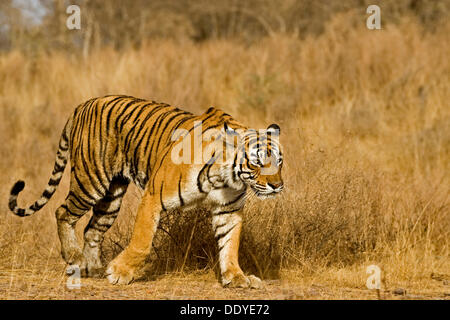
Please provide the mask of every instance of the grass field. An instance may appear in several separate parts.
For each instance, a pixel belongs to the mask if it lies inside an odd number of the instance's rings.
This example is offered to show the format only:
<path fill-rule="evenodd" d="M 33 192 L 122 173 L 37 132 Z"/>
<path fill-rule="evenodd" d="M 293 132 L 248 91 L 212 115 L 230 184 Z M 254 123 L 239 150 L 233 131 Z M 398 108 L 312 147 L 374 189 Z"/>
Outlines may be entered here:
<path fill-rule="evenodd" d="M 153 40 L 139 48 L 121 51 L 105 48 L 93 51 L 86 57 L 55 52 L 42 52 L 29 56 L 17 51 L 0 54 L 0 179 L 3 185 L 0 195 L 0 299 L 38 299 L 163 299 L 216 298 L 253 299 L 377 299 L 377 293 L 366 288 L 366 266 L 377 265 L 382 271 L 381 299 L 450 299 L 450 180 L 450 23 L 445 24 L 432 33 L 424 31 L 414 20 L 406 19 L 375 32 L 356 24 L 355 14 L 335 15 L 321 35 L 301 38 L 279 33 L 248 46 L 234 40 L 211 40 L 204 42 Z M 217 268 L 216 248 L 207 214 L 198 210 L 162 220 L 162 226 L 170 230 L 170 236 L 159 229 L 143 280 L 126 287 L 110 286 L 105 279 L 82 279 L 82 290 L 67 290 L 64 264 L 60 256 L 54 212 L 66 196 L 69 181 L 67 171 L 56 194 L 44 209 L 29 218 L 14 217 L 7 209 L 9 189 L 17 179 L 24 179 L 28 185 L 19 198 L 19 205 L 29 204 L 41 194 L 52 169 L 59 136 L 67 118 L 76 106 L 89 98 L 107 94 L 125 94 L 169 103 L 198 114 L 214 104 L 250 127 L 263 128 L 274 121 L 280 125 L 285 157 L 285 191 L 278 198 L 262 201 L 253 198 L 246 207 L 240 257 L 242 269 L 265 279 L 265 288 L 260 290 L 221 289 L 216 278 Z M 117 222 L 108 233 L 104 243 L 104 258 L 107 263 L 127 244 L 141 193 L 133 187 L 126 198 Z M 406 289 L 406 295 L 392 294 L 396 288 Z M 79 226 L 80 236 L 88 217 L 83 217 Z"/>

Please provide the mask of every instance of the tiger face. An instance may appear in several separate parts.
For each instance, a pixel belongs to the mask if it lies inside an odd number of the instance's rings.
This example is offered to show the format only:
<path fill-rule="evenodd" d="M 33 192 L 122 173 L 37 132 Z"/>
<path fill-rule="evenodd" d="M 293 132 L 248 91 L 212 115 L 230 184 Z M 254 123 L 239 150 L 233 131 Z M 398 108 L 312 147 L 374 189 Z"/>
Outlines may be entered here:
<path fill-rule="evenodd" d="M 280 145 L 278 140 L 280 129 L 278 125 L 272 124 L 265 130 L 258 131 L 254 130 L 248 130 L 240 135 L 240 146 L 236 155 L 236 159 L 234 165 L 234 172 L 246 185 L 250 187 L 259 198 L 265 198 L 272 197 L 279 193 L 283 190 L 284 185 L 281 173 L 283 162 L 283 158 Z"/>

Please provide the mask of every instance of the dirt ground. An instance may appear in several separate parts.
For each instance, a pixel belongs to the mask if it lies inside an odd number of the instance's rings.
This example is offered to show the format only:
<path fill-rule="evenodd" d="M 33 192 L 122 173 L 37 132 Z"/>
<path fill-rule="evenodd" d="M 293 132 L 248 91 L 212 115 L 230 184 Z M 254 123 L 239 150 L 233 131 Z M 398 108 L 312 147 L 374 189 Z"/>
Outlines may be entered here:
<path fill-rule="evenodd" d="M 67 285 L 68 277 L 63 274 L 62 264 L 50 268 L 55 271 L 40 273 L 35 270 L 26 270 L 0 271 L 0 299 L 35 299 L 82 300 L 147 299 L 151 300 L 158 299 L 166 300 L 179 299 L 187 300 L 196 299 L 229 299 L 244 300 L 248 299 L 299 300 L 333 300 L 362 299 L 366 300 L 381 299 L 397 300 L 426 299 L 450 300 L 450 286 L 448 280 L 438 279 L 430 279 L 427 288 L 414 289 L 414 285 L 410 288 L 382 288 L 379 297 L 376 291 L 366 289 L 365 285 L 357 286 L 339 286 L 325 282 L 319 282 L 309 278 L 304 281 L 292 280 L 265 280 L 263 289 L 238 289 L 222 288 L 212 271 L 163 275 L 151 280 L 141 280 L 126 286 L 114 286 L 109 284 L 106 279 L 81 279 L 81 288 L 68 289 Z M 402 293 L 400 289 L 407 291 Z"/>

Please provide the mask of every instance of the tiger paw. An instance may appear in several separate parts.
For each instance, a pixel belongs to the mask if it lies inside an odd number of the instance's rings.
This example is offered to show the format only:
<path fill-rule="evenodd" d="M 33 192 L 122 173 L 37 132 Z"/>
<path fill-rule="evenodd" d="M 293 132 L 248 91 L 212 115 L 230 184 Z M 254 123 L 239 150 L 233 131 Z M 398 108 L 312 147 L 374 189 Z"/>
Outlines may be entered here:
<path fill-rule="evenodd" d="M 125 285 L 131 283 L 135 278 L 135 268 L 132 267 L 124 263 L 121 263 L 115 259 L 108 266 L 106 273 L 108 281 L 112 284 L 123 284 Z"/>
<path fill-rule="evenodd" d="M 99 278 L 103 277 L 105 269 L 102 264 L 100 258 L 98 257 L 87 256 L 85 255 L 86 258 L 85 269 L 86 276 L 94 278 Z"/>
<path fill-rule="evenodd" d="M 250 283 L 249 287 L 253 289 L 261 289 L 263 288 L 263 284 L 261 279 L 253 275 L 249 275 L 248 278 L 250 282 Z"/>
<path fill-rule="evenodd" d="M 66 269 L 66 274 L 69 276 L 86 277 L 88 276 L 87 271 L 87 265 L 86 260 L 85 260 L 83 255 L 79 254 L 81 255 L 73 255 L 69 261 L 68 259 L 68 265 Z"/>
<path fill-rule="evenodd" d="M 85 263 L 81 264 L 77 263 L 75 263 L 67 266 L 65 271 L 67 276 L 72 277 L 77 277 L 75 278 L 83 277 L 87 277 L 87 274 L 86 267 Z"/>
<path fill-rule="evenodd" d="M 66 274 L 69 276 L 73 275 L 77 275 L 84 278 L 86 277 L 99 278 L 103 277 L 104 273 L 104 269 L 102 266 L 94 265 L 90 264 L 85 261 L 80 262 L 72 264 L 68 266 L 66 270 Z"/>
<path fill-rule="evenodd" d="M 231 288 L 243 288 L 260 289 L 264 286 L 262 286 L 262 281 L 257 277 L 253 275 L 248 276 L 248 277 L 243 274 L 237 274 L 230 279 L 224 278 L 222 280 L 222 284 L 224 287 Z"/>

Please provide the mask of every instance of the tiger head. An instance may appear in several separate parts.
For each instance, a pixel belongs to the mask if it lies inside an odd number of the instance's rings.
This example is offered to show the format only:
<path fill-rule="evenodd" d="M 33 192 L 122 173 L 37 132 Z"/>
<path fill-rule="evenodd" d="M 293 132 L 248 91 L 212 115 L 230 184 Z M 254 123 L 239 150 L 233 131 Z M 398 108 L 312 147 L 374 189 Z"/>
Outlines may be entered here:
<path fill-rule="evenodd" d="M 266 130 L 246 130 L 242 131 L 230 129 L 225 123 L 225 130 L 227 134 L 236 135 L 239 137 L 232 167 L 233 180 L 237 178 L 253 190 L 256 195 L 261 198 L 265 198 L 274 196 L 283 190 L 284 185 L 281 173 L 283 162 L 283 158 L 279 141 L 280 127 L 275 124 L 270 125 Z"/>

